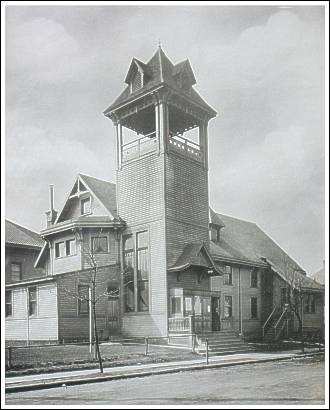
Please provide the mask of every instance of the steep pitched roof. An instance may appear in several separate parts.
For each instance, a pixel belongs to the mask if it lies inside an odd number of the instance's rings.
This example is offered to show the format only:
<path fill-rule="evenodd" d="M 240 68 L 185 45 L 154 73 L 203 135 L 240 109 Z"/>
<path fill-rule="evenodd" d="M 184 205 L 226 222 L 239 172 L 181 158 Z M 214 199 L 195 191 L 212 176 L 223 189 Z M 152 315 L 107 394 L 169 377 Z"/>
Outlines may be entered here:
<path fill-rule="evenodd" d="M 322 267 L 321 269 L 314 273 L 310 275 L 312 279 L 323 285 L 325 284 L 325 267 Z"/>
<path fill-rule="evenodd" d="M 169 271 L 174 271 L 174 272 L 183 270 L 188 268 L 191 266 L 207 268 L 213 269 L 217 274 L 221 274 L 219 270 L 208 251 L 203 242 L 197 242 L 195 243 L 191 243 L 185 246 L 182 252 L 173 266 L 169 268 Z"/>
<path fill-rule="evenodd" d="M 128 85 L 124 90 L 108 108 L 103 112 L 106 115 L 121 105 L 130 101 L 161 85 L 165 84 L 174 89 L 182 95 L 187 97 L 196 103 L 214 116 L 217 114 L 202 98 L 192 87 L 196 82 L 191 66 L 188 60 L 182 62 L 175 65 L 171 62 L 160 46 L 149 61 L 145 64 L 135 58 L 132 61 L 125 79 L 125 82 L 129 80 L 135 63 L 138 63 L 142 69 L 146 72 L 147 76 L 146 81 L 143 87 L 131 93 L 130 86 Z M 183 90 L 179 85 L 176 76 L 181 71 L 185 71 L 190 79 L 191 87 Z"/>
<path fill-rule="evenodd" d="M 100 201 L 109 212 L 115 217 L 117 217 L 116 191 L 116 184 L 103 180 L 93 177 L 85 175 L 80 173 L 78 174 L 85 183 Z"/>
<path fill-rule="evenodd" d="M 294 271 L 296 275 L 301 275 L 303 287 L 317 289 L 323 289 L 317 283 L 302 273 L 303 269 L 278 245 L 264 232 L 254 223 L 221 214 L 217 214 L 226 226 L 221 230 L 220 241 L 216 243 L 211 242 L 211 252 L 213 256 L 222 259 L 235 260 L 253 264 L 264 263 L 269 264 L 284 280 L 290 281 Z"/>
<path fill-rule="evenodd" d="M 44 242 L 38 233 L 24 227 L 6 219 L 5 222 L 5 243 L 9 245 L 14 245 L 39 248 L 43 247 Z"/>

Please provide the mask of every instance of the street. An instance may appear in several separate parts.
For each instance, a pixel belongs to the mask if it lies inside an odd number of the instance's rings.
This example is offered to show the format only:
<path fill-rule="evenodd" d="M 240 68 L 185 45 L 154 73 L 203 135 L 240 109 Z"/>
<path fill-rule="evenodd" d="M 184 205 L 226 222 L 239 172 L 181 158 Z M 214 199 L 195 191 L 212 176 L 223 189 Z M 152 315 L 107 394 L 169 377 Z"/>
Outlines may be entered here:
<path fill-rule="evenodd" d="M 187 405 L 226 404 L 230 405 L 277 404 L 303 405 L 318 404 L 324 404 L 324 361 L 313 358 L 305 358 L 286 361 L 230 367 L 226 368 L 183 372 L 165 375 L 156 375 L 147 377 L 65 387 L 43 390 L 6 394 L 6 400 L 7 405 L 108 405 Z"/>

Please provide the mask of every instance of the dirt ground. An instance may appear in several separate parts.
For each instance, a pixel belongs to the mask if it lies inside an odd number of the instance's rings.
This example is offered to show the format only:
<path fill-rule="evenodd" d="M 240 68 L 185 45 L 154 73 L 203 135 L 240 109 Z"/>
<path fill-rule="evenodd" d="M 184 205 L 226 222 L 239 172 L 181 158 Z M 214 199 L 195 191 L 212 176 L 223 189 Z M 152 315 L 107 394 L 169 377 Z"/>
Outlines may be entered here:
<path fill-rule="evenodd" d="M 114 381 L 85 385 L 65 387 L 36 391 L 6 394 L 6 404 L 11 405 L 101 405 L 267 405 L 315 405 L 324 404 L 325 387 L 324 380 L 324 360 L 317 358 L 305 358 L 279 362 L 263 363 L 217 369 L 202 370 L 164 375 L 156 375 L 148 377 Z"/>

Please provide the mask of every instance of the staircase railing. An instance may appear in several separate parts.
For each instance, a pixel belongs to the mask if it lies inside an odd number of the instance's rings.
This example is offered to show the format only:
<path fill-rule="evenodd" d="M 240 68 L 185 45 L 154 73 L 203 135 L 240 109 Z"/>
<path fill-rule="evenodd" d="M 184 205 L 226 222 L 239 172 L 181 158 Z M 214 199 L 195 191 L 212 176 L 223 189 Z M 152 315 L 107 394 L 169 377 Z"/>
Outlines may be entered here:
<path fill-rule="evenodd" d="M 288 307 L 284 307 L 282 313 L 279 318 L 275 324 L 274 328 L 275 334 L 274 332 L 275 340 L 280 336 L 280 335 L 283 330 L 286 323 L 286 320 L 285 320 L 282 322 L 283 317 L 286 315 L 288 309 L 286 308 Z"/>
<path fill-rule="evenodd" d="M 274 307 L 274 308 L 265 322 L 262 327 L 262 337 L 266 336 L 265 335 L 266 327 L 270 322 L 271 318 L 274 316 L 275 312 L 277 309 L 277 307 Z"/>

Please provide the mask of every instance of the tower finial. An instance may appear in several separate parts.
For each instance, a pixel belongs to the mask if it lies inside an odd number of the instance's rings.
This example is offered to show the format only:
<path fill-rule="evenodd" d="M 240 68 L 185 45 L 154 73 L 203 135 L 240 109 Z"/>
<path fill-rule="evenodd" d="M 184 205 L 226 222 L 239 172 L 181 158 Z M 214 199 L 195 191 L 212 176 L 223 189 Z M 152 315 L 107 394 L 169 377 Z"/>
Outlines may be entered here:
<path fill-rule="evenodd" d="M 161 48 L 161 41 L 162 40 L 158 39 L 158 48 Z"/>

